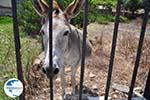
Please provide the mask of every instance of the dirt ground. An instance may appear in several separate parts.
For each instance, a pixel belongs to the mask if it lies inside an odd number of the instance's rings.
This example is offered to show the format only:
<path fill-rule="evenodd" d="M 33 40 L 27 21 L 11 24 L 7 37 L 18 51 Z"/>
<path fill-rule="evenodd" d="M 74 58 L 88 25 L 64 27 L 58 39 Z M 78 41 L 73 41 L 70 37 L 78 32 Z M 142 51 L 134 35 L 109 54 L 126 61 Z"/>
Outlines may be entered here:
<path fill-rule="evenodd" d="M 93 96 L 104 96 L 105 94 L 105 89 L 106 85 L 109 62 L 111 47 L 113 33 L 114 23 L 110 23 L 107 25 L 103 25 L 95 23 L 93 23 L 88 26 L 88 37 L 92 43 L 93 47 L 93 52 L 91 56 L 88 60 L 85 67 L 84 81 L 84 85 L 91 94 Z M 138 42 L 141 26 L 142 21 L 139 19 L 132 21 L 129 23 L 120 23 L 118 36 L 116 52 L 114 63 L 111 83 L 109 96 L 113 98 L 126 98 L 127 94 L 112 89 L 112 84 L 115 83 L 127 86 L 128 86 L 129 88 L 132 75 L 135 60 L 137 47 L 138 46 Z M 40 68 L 34 68 L 30 69 L 27 73 L 26 90 L 26 99 L 29 100 L 49 100 L 49 81 L 46 77 L 42 72 Z M 146 77 L 148 73 L 148 67 L 150 63 L 149 59 L 150 57 L 150 25 L 148 24 L 146 33 L 146 37 L 144 43 L 141 61 L 140 63 L 140 67 L 138 71 L 138 76 L 136 80 L 136 87 L 142 87 L 142 92 L 144 89 L 145 84 L 146 80 Z M 55 100 L 61 100 L 61 93 L 60 78 L 58 77 L 54 82 L 54 96 Z M 70 68 L 66 68 L 66 91 L 67 93 L 71 93 L 70 71 Z M 79 87 L 80 72 L 80 68 L 79 66 L 76 76 L 77 83 L 77 87 Z"/>

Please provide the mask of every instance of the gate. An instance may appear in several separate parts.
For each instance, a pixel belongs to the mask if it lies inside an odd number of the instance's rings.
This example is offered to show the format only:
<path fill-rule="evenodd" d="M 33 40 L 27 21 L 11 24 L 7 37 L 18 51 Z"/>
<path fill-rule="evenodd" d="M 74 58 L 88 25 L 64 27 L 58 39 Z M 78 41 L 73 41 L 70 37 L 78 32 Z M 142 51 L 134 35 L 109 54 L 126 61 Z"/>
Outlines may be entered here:
<path fill-rule="evenodd" d="M 128 96 L 128 100 L 132 100 L 133 89 L 134 87 L 136 78 L 139 65 L 142 49 L 144 38 L 145 34 L 146 26 L 148 20 L 150 8 L 150 0 L 146 0 L 145 7 L 145 11 L 144 15 L 143 20 L 140 37 L 137 51 L 136 60 L 134 65 L 134 69 L 131 82 L 129 91 Z M 113 39 L 110 58 L 109 63 L 109 68 L 108 72 L 106 88 L 105 93 L 105 100 L 108 100 L 110 86 L 112 74 L 114 58 L 115 54 L 117 40 L 119 23 L 119 19 L 121 10 L 121 6 L 122 0 L 117 0 L 117 6 L 116 10 L 117 10 L 114 27 L 113 38 Z M 18 75 L 18 79 L 22 81 L 24 83 L 22 71 L 21 57 L 20 50 L 21 48 L 19 36 L 18 23 L 16 11 L 16 0 L 12 0 L 13 21 L 14 35 L 15 47 L 16 55 L 17 71 Z M 88 6 L 88 0 L 85 0 L 84 18 L 83 25 L 83 37 L 82 52 L 81 70 L 80 81 L 80 85 L 79 100 L 82 100 L 82 93 L 84 77 L 85 61 L 85 56 L 86 46 L 85 48 L 86 42 L 87 28 L 87 24 Z M 150 100 L 150 67 L 149 69 L 149 73 L 147 79 L 144 93 L 144 97 L 148 100 Z M 53 0 L 49 0 L 49 21 L 49 32 L 53 33 L 52 32 L 52 15 L 53 7 L 52 9 Z M 49 42 L 50 48 L 50 60 L 49 62 L 51 66 L 53 62 L 51 58 L 52 58 L 52 33 L 49 38 L 51 41 Z M 51 76 L 50 81 L 50 100 L 53 100 L 53 81 Z M 19 96 L 20 100 L 25 100 L 25 96 L 23 91 L 23 93 L 20 97 Z M 49 71 L 51 71 L 50 69 Z"/>

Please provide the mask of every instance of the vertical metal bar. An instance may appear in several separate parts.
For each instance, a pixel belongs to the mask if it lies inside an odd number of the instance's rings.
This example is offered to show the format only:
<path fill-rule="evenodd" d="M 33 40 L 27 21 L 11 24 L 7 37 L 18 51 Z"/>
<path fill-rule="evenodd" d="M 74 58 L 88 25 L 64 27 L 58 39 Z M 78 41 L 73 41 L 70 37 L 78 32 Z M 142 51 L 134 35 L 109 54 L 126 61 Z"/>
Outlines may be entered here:
<path fill-rule="evenodd" d="M 53 27 L 52 29 L 52 22 L 53 24 L 52 19 L 53 5 L 53 0 L 49 0 L 49 15 L 48 13 L 49 19 L 49 61 L 50 69 L 49 67 L 50 77 L 50 100 L 53 100 L 53 71 L 52 73 L 53 67 L 52 54 L 52 47 L 53 49 L 52 45 L 52 41 L 53 33 L 52 35 L 53 30 L 52 32 Z"/>
<path fill-rule="evenodd" d="M 17 73 L 18 79 L 23 83 L 23 87 L 24 85 L 23 73 L 22 68 L 21 55 L 20 50 L 21 48 L 19 35 L 18 24 L 17 16 L 16 5 L 16 0 L 11 0 L 12 5 L 12 9 L 13 21 L 14 37 L 15 45 L 16 61 L 17 67 Z M 23 93 L 19 96 L 19 100 L 25 100 L 25 89 L 24 87 Z"/>
<path fill-rule="evenodd" d="M 79 96 L 79 100 L 82 100 L 82 95 L 83 85 L 84 77 L 85 63 L 85 59 L 86 47 L 86 43 L 87 29 L 87 23 L 88 9 L 88 0 L 85 0 L 84 16 L 83 23 L 83 37 L 82 50 L 81 66 L 81 70 L 80 81 L 80 87 Z"/>
<path fill-rule="evenodd" d="M 112 43 L 111 54 L 109 62 L 109 68 L 108 72 L 107 81 L 105 93 L 105 100 L 108 100 L 110 86 L 112 74 L 113 66 L 114 59 L 116 46 L 117 41 L 118 29 L 120 20 L 119 19 L 120 15 L 121 5 L 122 0 L 118 0 L 117 6 L 116 11 L 117 9 L 117 14 L 115 19 L 115 23 L 113 35 L 113 39 Z"/>
<path fill-rule="evenodd" d="M 146 100 L 150 100 L 150 69 L 149 67 L 149 71 L 147 80 L 144 93 L 144 98 L 145 96 Z"/>
<path fill-rule="evenodd" d="M 136 57 L 136 61 L 135 62 L 133 74 L 130 86 L 130 88 L 128 96 L 128 100 L 131 100 L 132 96 L 133 90 L 135 83 L 138 70 L 140 59 L 141 56 L 143 43 L 145 34 L 146 27 L 148 19 L 148 15 L 149 9 L 150 0 L 147 0 L 146 3 L 145 13 L 143 19 L 142 27 L 141 30 L 140 39 L 139 40 L 138 49 Z"/>

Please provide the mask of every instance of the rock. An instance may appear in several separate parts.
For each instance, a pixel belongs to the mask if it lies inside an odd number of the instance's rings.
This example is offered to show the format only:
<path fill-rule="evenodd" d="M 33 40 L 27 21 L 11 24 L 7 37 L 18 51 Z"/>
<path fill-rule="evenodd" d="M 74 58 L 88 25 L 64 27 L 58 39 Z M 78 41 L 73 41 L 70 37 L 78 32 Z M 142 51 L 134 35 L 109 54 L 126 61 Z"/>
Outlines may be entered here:
<path fill-rule="evenodd" d="M 113 82 L 112 87 L 114 90 L 117 90 L 124 93 L 128 93 L 129 91 L 129 87 L 127 86 L 114 83 Z"/>
<path fill-rule="evenodd" d="M 113 82 L 112 87 L 113 89 L 124 93 L 128 93 L 129 91 L 129 87 L 127 86 L 114 83 Z M 142 87 L 136 87 L 135 89 L 134 87 L 133 94 L 140 97 L 144 97 L 141 95 L 142 89 Z"/>
<path fill-rule="evenodd" d="M 93 97 L 89 96 L 88 99 L 89 100 L 104 100 L 104 96 L 97 97 Z M 108 97 L 108 100 L 112 99 L 109 97 Z"/>
<path fill-rule="evenodd" d="M 95 74 L 91 73 L 89 75 L 90 78 L 95 78 L 97 76 Z"/>
<path fill-rule="evenodd" d="M 135 87 L 134 90 L 135 91 L 139 93 L 140 93 L 144 92 L 142 91 L 142 87 Z"/>
<path fill-rule="evenodd" d="M 137 87 L 135 88 L 134 88 L 133 92 L 136 96 L 140 97 L 143 97 L 142 93 L 143 91 L 142 92 L 142 87 Z"/>
<path fill-rule="evenodd" d="M 71 68 L 67 67 L 65 69 L 66 74 L 67 73 L 71 72 Z"/>
<path fill-rule="evenodd" d="M 61 80 L 59 76 L 58 78 L 56 78 L 57 83 L 58 82 L 61 82 Z"/>
<path fill-rule="evenodd" d="M 44 60 L 44 52 L 41 53 L 41 54 L 37 56 L 35 60 L 33 62 L 32 69 L 36 71 L 40 69 L 42 65 L 42 63 Z"/>
<path fill-rule="evenodd" d="M 119 97 L 115 94 L 114 93 L 113 98 L 117 98 Z"/>
<path fill-rule="evenodd" d="M 95 85 L 94 86 L 93 84 L 92 89 L 96 91 L 98 90 L 98 87 Z"/>

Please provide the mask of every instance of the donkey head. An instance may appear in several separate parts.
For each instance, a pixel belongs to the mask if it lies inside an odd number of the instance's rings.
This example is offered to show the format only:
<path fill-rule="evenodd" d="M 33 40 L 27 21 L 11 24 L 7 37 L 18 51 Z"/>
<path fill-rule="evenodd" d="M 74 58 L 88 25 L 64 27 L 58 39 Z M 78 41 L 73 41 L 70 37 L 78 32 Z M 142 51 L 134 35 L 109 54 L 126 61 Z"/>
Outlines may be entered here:
<path fill-rule="evenodd" d="M 53 41 L 52 39 L 53 45 L 53 51 L 52 49 L 53 57 L 53 74 L 56 75 L 58 74 L 60 69 L 64 62 L 63 60 L 65 55 L 64 55 L 68 47 L 69 34 L 71 34 L 71 26 L 69 22 L 70 20 L 71 19 L 77 15 L 82 7 L 84 2 L 84 0 L 75 0 L 63 11 L 61 10 L 56 1 L 53 1 L 53 9 L 56 9 L 53 12 L 53 33 L 52 31 L 53 37 Z M 44 0 L 32 0 L 32 4 L 33 4 L 35 9 L 39 15 L 45 19 L 45 21 L 42 26 L 40 31 L 43 35 L 45 56 L 45 60 L 42 69 L 43 67 L 43 72 L 47 74 L 48 76 L 48 70 L 50 66 L 49 65 L 49 34 L 52 34 L 50 33 L 49 32 L 49 24 L 48 11 L 49 7 L 48 6 Z"/>

